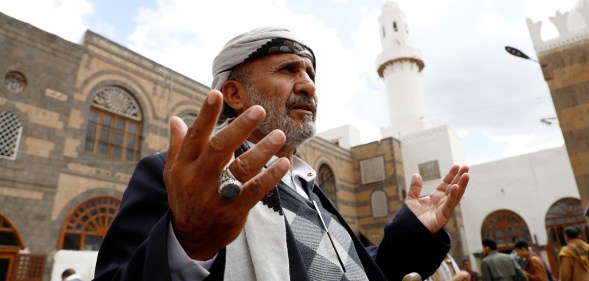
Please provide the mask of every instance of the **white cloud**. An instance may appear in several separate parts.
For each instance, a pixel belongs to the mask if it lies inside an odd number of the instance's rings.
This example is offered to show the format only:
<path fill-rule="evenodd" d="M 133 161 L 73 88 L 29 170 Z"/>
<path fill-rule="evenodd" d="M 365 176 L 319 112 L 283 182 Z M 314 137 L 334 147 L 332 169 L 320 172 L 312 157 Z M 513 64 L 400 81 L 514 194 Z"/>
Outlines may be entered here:
<path fill-rule="evenodd" d="M 79 42 L 83 33 L 87 28 L 86 16 L 92 13 L 92 6 L 88 1 L 82 0 L 20 0 L 18 1 L 4 1 L 0 2 L 0 11 L 10 16 L 31 24 L 39 28 L 59 36 L 73 42 Z"/>
<path fill-rule="evenodd" d="M 466 155 L 472 161 L 483 162 L 487 159 L 515 155 L 562 144 L 562 136 L 557 127 L 543 125 L 538 119 L 555 116 L 553 105 L 539 65 L 508 55 L 503 48 L 507 45 L 515 46 L 535 58 L 534 51 L 525 21 L 528 17 L 535 21 L 543 21 L 542 32 L 545 40 L 553 38 L 558 33 L 548 18 L 558 10 L 566 12 L 576 0 L 527 0 L 518 2 L 453 0 L 423 1 L 396 0 L 406 14 L 414 46 L 421 49 L 426 66 L 422 74 L 422 80 L 428 120 L 435 125 L 446 124 L 464 137 L 472 155 Z M 376 72 L 375 59 L 381 50 L 378 31 L 378 20 L 382 1 L 369 0 L 360 2 L 343 0 L 310 3 L 306 0 L 195 1 L 187 0 L 154 0 L 156 4 L 153 9 L 142 8 L 134 18 L 135 25 L 131 34 L 117 34 L 121 29 L 114 23 L 95 21 L 98 25 L 90 28 L 108 37 L 127 36 L 129 48 L 206 85 L 210 84 L 212 59 L 231 37 L 258 26 L 280 24 L 291 28 L 302 35 L 318 55 L 317 84 L 320 106 L 318 121 L 320 131 L 347 124 L 360 128 L 363 142 L 377 140 L 380 128 L 389 125 L 384 86 Z M 0 11 L 77 43 L 87 26 L 86 18 L 92 14 L 91 0 L 21 0 L 0 2 Z M 334 11 L 355 17 L 337 16 Z M 302 11 L 295 13 L 293 6 Z M 314 6 L 318 9 L 300 8 Z"/>

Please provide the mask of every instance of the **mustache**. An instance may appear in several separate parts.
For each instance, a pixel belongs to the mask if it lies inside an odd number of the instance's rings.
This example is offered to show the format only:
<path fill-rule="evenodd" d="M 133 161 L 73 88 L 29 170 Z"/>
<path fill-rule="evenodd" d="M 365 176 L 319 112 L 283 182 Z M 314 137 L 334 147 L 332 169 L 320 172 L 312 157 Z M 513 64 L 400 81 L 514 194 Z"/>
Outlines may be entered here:
<path fill-rule="evenodd" d="M 296 95 L 290 98 L 289 98 L 286 104 L 286 108 L 290 108 L 294 106 L 295 104 L 300 103 L 307 103 L 313 106 L 313 114 L 316 114 L 318 102 L 317 104 L 316 100 L 311 97 L 304 95 Z"/>

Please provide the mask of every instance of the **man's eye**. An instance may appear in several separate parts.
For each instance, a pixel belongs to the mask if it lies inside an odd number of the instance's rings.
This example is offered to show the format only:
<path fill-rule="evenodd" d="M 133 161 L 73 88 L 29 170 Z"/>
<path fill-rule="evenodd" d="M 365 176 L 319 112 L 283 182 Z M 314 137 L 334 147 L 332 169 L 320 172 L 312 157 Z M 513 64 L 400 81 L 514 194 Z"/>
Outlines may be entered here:
<path fill-rule="evenodd" d="M 285 67 L 281 70 L 286 71 L 292 73 L 293 73 L 297 71 L 297 68 L 292 66 L 288 66 L 286 67 Z"/>

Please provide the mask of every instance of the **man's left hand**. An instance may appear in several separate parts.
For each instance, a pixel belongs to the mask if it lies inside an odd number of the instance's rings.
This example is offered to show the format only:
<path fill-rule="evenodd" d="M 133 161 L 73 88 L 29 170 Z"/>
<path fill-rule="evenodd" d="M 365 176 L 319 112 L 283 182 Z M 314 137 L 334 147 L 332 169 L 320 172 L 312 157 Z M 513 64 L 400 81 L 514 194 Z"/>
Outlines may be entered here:
<path fill-rule="evenodd" d="M 420 175 L 413 175 L 408 194 L 405 200 L 405 204 L 430 231 L 435 234 L 440 230 L 449 222 L 452 212 L 460 201 L 466 189 L 469 179 L 468 170 L 468 166 L 462 166 L 454 165 L 439 185 L 436 190 L 429 195 L 420 198 L 420 194 L 423 186 L 423 182 Z"/>

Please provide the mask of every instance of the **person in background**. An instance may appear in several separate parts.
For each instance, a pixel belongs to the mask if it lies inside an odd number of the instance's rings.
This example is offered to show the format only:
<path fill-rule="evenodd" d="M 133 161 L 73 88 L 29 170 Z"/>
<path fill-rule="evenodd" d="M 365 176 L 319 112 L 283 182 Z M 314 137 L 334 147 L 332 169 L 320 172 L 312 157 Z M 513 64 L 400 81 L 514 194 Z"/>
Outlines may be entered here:
<path fill-rule="evenodd" d="M 559 277 L 560 281 L 589 281 L 589 244 L 588 244 L 580 238 L 580 231 L 578 227 L 574 226 L 569 226 L 564 229 L 565 238 L 567 245 L 562 248 L 559 254 L 559 260 L 560 264 Z"/>
<path fill-rule="evenodd" d="M 520 280 L 527 281 L 528 279 L 525 273 L 517 262 L 509 255 L 497 251 L 497 246 L 496 242 L 490 239 L 484 239 L 482 242 L 484 257 L 481 264 L 481 273 L 483 281 L 493 281 L 516 280 Z"/>
<path fill-rule="evenodd" d="M 515 244 L 514 248 L 518 256 L 525 260 L 525 267 L 523 268 L 529 281 L 549 281 L 546 268 L 544 263 L 539 256 L 529 250 L 529 246 L 527 242 L 523 241 L 519 241 Z"/>
<path fill-rule="evenodd" d="M 470 259 L 464 259 L 463 262 L 463 270 L 464 270 L 469 273 L 470 277 L 470 281 L 479 281 L 479 276 L 478 272 L 473 269 L 472 266 Z"/>

